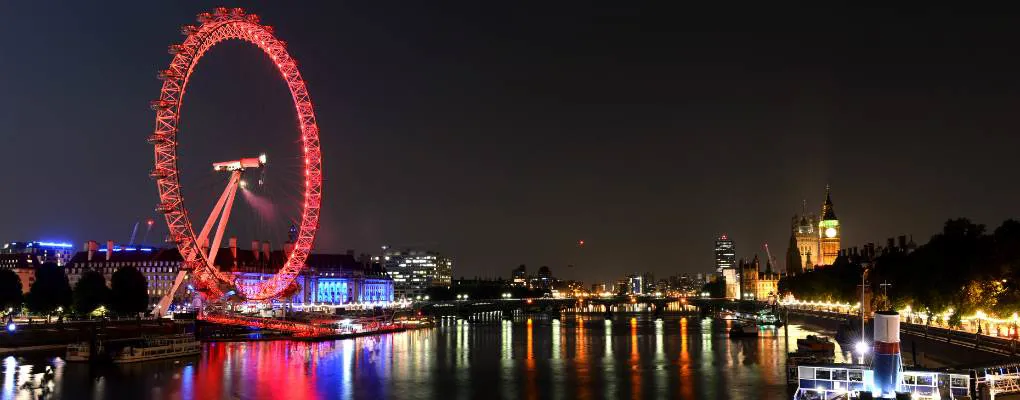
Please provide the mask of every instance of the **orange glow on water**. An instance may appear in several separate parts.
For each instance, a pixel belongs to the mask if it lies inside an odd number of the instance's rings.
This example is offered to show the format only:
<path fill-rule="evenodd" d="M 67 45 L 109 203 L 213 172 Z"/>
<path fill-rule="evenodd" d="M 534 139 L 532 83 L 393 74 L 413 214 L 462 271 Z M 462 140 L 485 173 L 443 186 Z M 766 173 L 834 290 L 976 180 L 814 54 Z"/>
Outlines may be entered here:
<path fill-rule="evenodd" d="M 680 319 L 680 333 L 681 347 L 679 363 L 680 386 L 682 397 L 687 398 L 693 398 L 694 394 L 693 389 L 693 380 L 690 356 L 688 345 L 688 321 L 686 317 Z"/>
<path fill-rule="evenodd" d="M 630 321 L 631 339 L 631 386 L 632 390 L 631 397 L 635 399 L 641 398 L 641 382 L 640 359 L 638 343 L 638 338 L 637 319 L 632 317 Z"/>

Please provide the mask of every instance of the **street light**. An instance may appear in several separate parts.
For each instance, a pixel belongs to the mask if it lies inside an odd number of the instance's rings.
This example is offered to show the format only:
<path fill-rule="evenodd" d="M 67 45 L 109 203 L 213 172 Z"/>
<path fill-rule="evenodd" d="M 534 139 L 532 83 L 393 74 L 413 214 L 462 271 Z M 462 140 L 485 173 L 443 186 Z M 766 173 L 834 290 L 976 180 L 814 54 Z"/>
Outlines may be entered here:
<path fill-rule="evenodd" d="M 855 344 L 855 351 L 863 357 L 868 351 L 869 349 L 868 345 L 864 341 L 860 341 Z"/>

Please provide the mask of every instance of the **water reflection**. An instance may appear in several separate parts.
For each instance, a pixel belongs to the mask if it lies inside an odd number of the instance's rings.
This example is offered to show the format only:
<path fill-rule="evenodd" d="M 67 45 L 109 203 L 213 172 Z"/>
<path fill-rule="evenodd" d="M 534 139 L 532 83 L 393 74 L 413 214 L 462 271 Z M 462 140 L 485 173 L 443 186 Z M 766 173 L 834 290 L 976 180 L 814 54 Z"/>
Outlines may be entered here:
<path fill-rule="evenodd" d="M 432 329 L 325 343 L 286 342 L 208 343 L 201 357 L 104 368 L 65 363 L 57 356 L 6 357 L 2 364 L 3 378 L 2 399 L 37 398 L 51 393 L 60 397 L 131 398 L 201 399 L 214 398 L 260 399 L 451 398 L 559 398 L 622 397 L 649 398 L 787 398 L 785 382 L 785 355 L 796 340 L 814 332 L 795 325 L 785 329 L 763 330 L 759 338 L 734 340 L 727 336 L 727 321 L 670 316 L 658 321 L 645 314 L 633 316 L 618 314 L 615 322 L 596 314 L 552 319 L 541 316 L 510 321 L 446 321 Z"/>

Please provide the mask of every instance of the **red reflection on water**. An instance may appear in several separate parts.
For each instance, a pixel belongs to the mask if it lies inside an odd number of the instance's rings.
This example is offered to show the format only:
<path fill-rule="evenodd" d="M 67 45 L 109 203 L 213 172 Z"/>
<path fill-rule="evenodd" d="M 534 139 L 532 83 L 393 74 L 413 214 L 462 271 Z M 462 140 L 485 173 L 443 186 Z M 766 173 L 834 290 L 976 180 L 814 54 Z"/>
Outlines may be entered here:
<path fill-rule="evenodd" d="M 533 323 L 530 317 L 527 321 L 526 346 L 526 386 L 525 391 L 528 399 L 538 399 L 539 395 L 537 387 L 536 377 L 537 379 L 536 363 L 533 351 Z"/>
<path fill-rule="evenodd" d="M 213 343 L 208 346 L 195 372 L 193 391 L 189 396 L 196 399 L 217 398 L 283 398 L 299 400 L 322 398 L 315 390 L 317 365 L 315 361 L 320 355 L 320 351 L 313 343 L 279 342 L 262 342 L 255 346 L 245 343 Z"/>

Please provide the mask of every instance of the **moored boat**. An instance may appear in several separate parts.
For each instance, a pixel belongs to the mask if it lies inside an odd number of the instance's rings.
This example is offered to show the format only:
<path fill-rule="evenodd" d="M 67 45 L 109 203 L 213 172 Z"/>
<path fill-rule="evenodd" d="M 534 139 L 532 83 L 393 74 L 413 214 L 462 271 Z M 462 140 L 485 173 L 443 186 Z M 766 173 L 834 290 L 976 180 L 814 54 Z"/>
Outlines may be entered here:
<path fill-rule="evenodd" d="M 111 356 L 112 362 L 117 364 L 139 362 L 161 359 L 183 357 L 201 354 L 201 343 L 195 339 L 194 335 L 186 334 L 180 335 L 174 335 L 151 337 L 144 338 L 142 344 L 138 346 L 127 346 Z"/>
<path fill-rule="evenodd" d="M 757 326 L 753 324 L 736 324 L 731 327 L 729 334 L 730 338 L 752 337 L 756 337 L 760 334 Z"/>
<path fill-rule="evenodd" d="M 82 342 L 80 343 L 71 344 L 67 346 L 65 361 L 72 362 L 88 362 L 90 359 L 92 354 L 91 349 L 91 345 L 87 342 Z M 101 343 L 96 342 L 96 347 L 97 346 L 95 354 L 104 354 L 105 351 Z"/>
<path fill-rule="evenodd" d="M 798 348 L 797 353 L 812 353 L 833 354 L 835 349 L 835 344 L 831 341 L 829 339 L 813 335 L 809 335 L 805 338 L 799 339 L 797 341 Z"/>
<path fill-rule="evenodd" d="M 94 362 L 98 361 L 111 362 L 118 364 L 130 363 L 197 355 L 201 353 L 201 343 L 191 334 L 179 334 L 175 335 L 168 335 L 144 337 L 129 345 L 116 349 L 98 340 L 94 344 L 83 342 L 68 345 L 65 360 L 69 362 Z M 92 349 L 93 345 L 97 348 Z"/>

